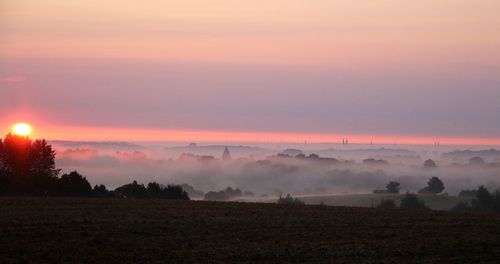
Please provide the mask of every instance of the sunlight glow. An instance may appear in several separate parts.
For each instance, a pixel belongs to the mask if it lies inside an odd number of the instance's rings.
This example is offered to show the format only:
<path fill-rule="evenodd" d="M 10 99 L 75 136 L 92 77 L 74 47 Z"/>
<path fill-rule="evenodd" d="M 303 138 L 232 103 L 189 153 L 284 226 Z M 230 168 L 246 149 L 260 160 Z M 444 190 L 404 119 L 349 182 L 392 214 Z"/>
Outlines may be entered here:
<path fill-rule="evenodd" d="M 31 133 L 32 129 L 30 125 L 25 123 L 18 123 L 14 125 L 12 131 L 13 134 L 21 136 L 29 136 Z"/>

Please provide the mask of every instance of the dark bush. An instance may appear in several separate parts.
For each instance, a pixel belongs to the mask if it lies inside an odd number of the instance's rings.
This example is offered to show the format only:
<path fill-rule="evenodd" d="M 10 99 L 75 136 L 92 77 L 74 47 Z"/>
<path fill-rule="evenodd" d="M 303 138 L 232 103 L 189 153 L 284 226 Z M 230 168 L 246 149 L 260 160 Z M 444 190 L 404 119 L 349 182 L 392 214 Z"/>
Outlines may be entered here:
<path fill-rule="evenodd" d="M 114 195 L 115 194 L 111 191 L 107 190 L 107 189 L 104 185 L 100 184 L 102 185 L 95 185 L 93 189 L 92 188 L 91 196 L 94 197 L 113 197 Z"/>
<path fill-rule="evenodd" d="M 280 195 L 278 200 L 277 202 L 278 204 L 295 205 L 304 205 L 305 203 L 297 198 L 293 198 L 290 194 L 288 194 L 284 197 Z"/>
<path fill-rule="evenodd" d="M 204 197 L 204 193 L 201 191 L 196 189 L 192 186 L 187 184 L 181 184 L 183 185 L 179 185 L 183 188 L 183 190 L 187 192 L 190 198 L 199 199 L 203 198 Z"/>
<path fill-rule="evenodd" d="M 477 193 L 477 190 L 461 190 L 458 196 L 461 197 L 475 197 Z"/>
<path fill-rule="evenodd" d="M 125 197 L 134 198 L 147 198 L 170 199 L 185 200 L 189 200 L 189 196 L 187 192 L 179 185 L 167 185 L 166 187 L 155 182 L 148 183 L 146 188 L 143 184 L 138 184 L 135 180 L 132 183 L 124 185 L 115 189 L 114 193 L 121 196 Z"/>
<path fill-rule="evenodd" d="M 185 200 L 189 200 L 189 196 L 187 192 L 179 185 L 168 185 L 165 187 L 155 182 L 151 182 L 153 183 L 149 183 L 147 188 L 148 196 L 153 198 L 168 199 Z"/>
<path fill-rule="evenodd" d="M 437 166 L 437 164 L 431 159 L 427 159 L 429 160 L 425 160 L 424 163 L 424 168 L 436 168 Z"/>
<path fill-rule="evenodd" d="M 486 164 L 485 163 L 485 161 L 480 157 L 476 157 L 478 156 L 470 158 L 469 163 L 471 165 L 475 165 L 477 166 Z"/>
<path fill-rule="evenodd" d="M 146 188 L 143 184 L 139 184 L 135 181 L 132 182 L 132 183 L 124 185 L 115 189 L 114 191 L 115 193 L 124 197 L 131 198 L 143 198 L 148 197 L 148 192 Z"/>
<path fill-rule="evenodd" d="M 401 201 L 400 208 L 407 209 L 428 209 L 424 202 L 422 200 L 418 199 L 417 195 L 408 193 L 406 193 L 402 199 Z"/>
<path fill-rule="evenodd" d="M 495 191 L 494 193 L 490 193 L 484 186 L 480 186 L 477 190 L 465 190 L 461 191 L 460 195 L 470 197 L 473 193 L 475 197 L 470 204 L 466 203 L 460 203 L 450 210 L 455 211 L 464 211 L 487 212 L 500 212 L 500 191 Z"/>
<path fill-rule="evenodd" d="M 241 197 L 242 195 L 242 191 L 239 189 L 238 188 L 234 189 L 230 187 L 228 187 L 224 190 L 223 190 L 228 196 L 230 198 L 234 198 Z"/>
<path fill-rule="evenodd" d="M 400 183 L 395 181 L 391 181 L 387 184 L 386 188 L 389 193 L 393 193 L 395 194 L 399 193 L 401 186 L 400 188 Z"/>
<path fill-rule="evenodd" d="M 381 190 L 379 189 L 373 191 L 374 194 L 395 194 L 399 193 L 400 189 L 400 184 L 399 182 L 391 181 L 386 185 L 386 189 Z"/>
<path fill-rule="evenodd" d="M 240 197 L 242 196 L 242 192 L 239 188 L 234 189 L 231 187 L 227 187 L 226 189 L 216 192 L 212 191 L 205 194 L 204 199 L 204 200 L 217 201 L 225 201 Z"/>
<path fill-rule="evenodd" d="M 396 208 L 396 204 L 395 204 L 394 200 L 390 199 L 383 199 L 377 207 L 377 208 L 386 209 L 392 209 Z"/>
<path fill-rule="evenodd" d="M 457 212 L 466 212 L 473 211 L 473 208 L 468 204 L 470 203 L 464 202 L 459 202 L 458 204 L 450 209 L 450 211 Z"/>
<path fill-rule="evenodd" d="M 219 192 L 209 191 L 211 192 L 207 192 L 204 197 L 204 200 L 211 201 L 227 201 L 231 198 L 223 191 L 217 191 Z"/>
<path fill-rule="evenodd" d="M 72 173 L 62 175 L 60 179 L 57 180 L 55 194 L 61 196 L 90 196 L 91 194 L 92 188 L 90 184 L 85 177 L 81 175 L 76 171 L 70 172 Z"/>
<path fill-rule="evenodd" d="M 482 211 L 489 211 L 500 212 L 500 192 L 498 191 L 493 192 L 495 193 L 490 193 L 484 186 L 480 186 L 476 192 L 476 199 L 473 200 L 471 204 L 475 209 Z"/>
<path fill-rule="evenodd" d="M 427 184 L 428 186 L 425 187 L 418 191 L 418 193 L 425 194 L 437 194 L 441 192 L 445 189 L 443 182 L 442 182 L 438 177 L 434 176 L 430 178 Z"/>

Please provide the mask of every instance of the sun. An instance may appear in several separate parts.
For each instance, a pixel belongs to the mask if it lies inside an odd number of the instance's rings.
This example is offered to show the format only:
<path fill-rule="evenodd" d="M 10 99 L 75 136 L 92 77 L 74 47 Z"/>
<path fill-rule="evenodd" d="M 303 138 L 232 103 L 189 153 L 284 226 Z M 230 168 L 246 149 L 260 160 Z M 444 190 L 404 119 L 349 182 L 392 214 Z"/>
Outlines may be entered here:
<path fill-rule="evenodd" d="M 12 133 L 19 136 L 23 136 L 25 137 L 29 136 L 32 130 L 31 126 L 29 124 L 23 123 L 18 123 L 13 126 Z"/>

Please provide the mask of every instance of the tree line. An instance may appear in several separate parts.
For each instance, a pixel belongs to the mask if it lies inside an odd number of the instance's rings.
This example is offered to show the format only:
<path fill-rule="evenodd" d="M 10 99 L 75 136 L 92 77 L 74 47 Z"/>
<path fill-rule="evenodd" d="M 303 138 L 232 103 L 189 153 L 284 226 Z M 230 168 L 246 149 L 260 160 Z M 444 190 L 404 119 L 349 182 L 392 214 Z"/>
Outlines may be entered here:
<path fill-rule="evenodd" d="M 67 196 L 90 197 L 113 197 L 152 198 L 189 200 L 189 196 L 187 192 L 183 190 L 182 186 L 176 185 L 170 185 L 164 186 L 155 182 L 148 183 L 147 186 L 139 184 L 135 181 L 117 188 L 112 191 L 108 190 L 105 185 L 95 185 L 93 188 L 86 178 L 76 171 L 71 172 L 60 176 L 60 169 L 56 169 L 55 160 L 56 154 L 52 146 L 43 139 L 32 140 L 27 137 L 9 134 L 4 139 L 0 139 L 0 195 L 21 196 L 27 195 L 36 196 Z"/>

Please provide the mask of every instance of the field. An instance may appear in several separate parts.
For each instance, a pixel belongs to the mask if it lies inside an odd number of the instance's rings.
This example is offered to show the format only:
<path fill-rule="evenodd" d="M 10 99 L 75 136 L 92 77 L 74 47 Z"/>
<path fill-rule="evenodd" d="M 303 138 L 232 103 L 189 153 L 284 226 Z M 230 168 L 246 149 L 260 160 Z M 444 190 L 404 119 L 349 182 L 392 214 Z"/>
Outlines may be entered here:
<path fill-rule="evenodd" d="M 116 199 L 44 198 L 0 198 L 0 263 L 30 262 L 35 263 L 73 263 L 77 262 L 112 263 L 241 262 L 331 262 L 400 263 L 404 262 L 423 263 L 488 263 L 496 263 L 500 258 L 500 215 L 486 214 L 468 214 L 433 211 L 380 210 L 369 208 L 314 206 L 291 206 L 272 204 L 250 203 Z"/>

